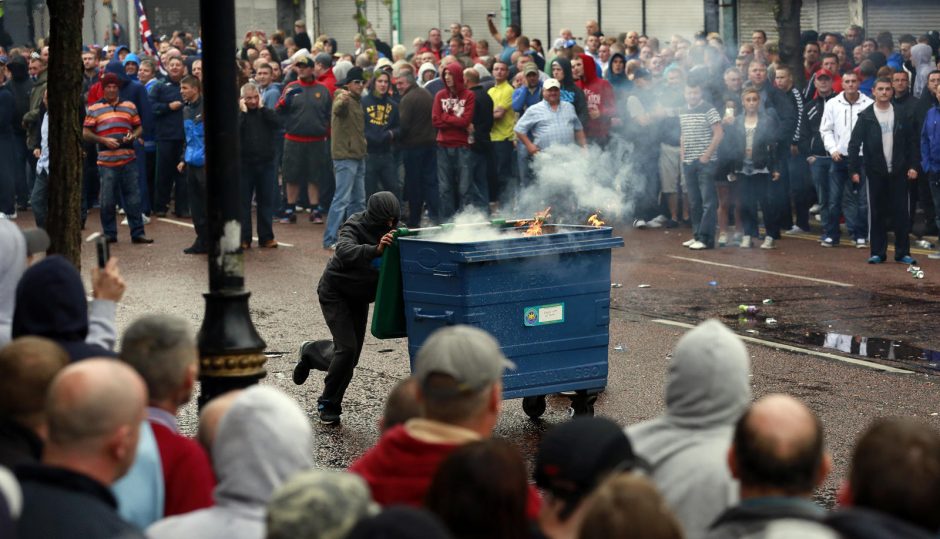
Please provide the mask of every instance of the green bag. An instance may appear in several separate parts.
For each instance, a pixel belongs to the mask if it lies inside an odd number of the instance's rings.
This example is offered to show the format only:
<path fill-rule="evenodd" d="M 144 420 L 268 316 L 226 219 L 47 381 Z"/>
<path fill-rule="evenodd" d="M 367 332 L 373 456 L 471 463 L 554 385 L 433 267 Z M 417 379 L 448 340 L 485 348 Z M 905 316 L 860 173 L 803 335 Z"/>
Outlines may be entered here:
<path fill-rule="evenodd" d="M 371 327 L 371 334 L 378 339 L 389 339 L 407 337 L 407 330 L 404 312 L 405 308 L 404 304 L 400 250 L 397 238 L 400 233 L 396 231 L 396 240 L 385 249 L 382 258 Z"/>

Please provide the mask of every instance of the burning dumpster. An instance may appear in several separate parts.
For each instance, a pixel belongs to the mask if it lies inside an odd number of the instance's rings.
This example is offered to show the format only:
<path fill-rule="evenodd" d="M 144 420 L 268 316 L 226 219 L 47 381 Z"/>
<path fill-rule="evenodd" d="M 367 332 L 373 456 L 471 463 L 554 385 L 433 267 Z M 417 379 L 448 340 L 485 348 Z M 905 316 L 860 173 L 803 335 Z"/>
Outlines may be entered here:
<path fill-rule="evenodd" d="M 545 395 L 572 391 L 572 410 L 578 414 L 593 414 L 593 402 L 607 384 L 608 362 L 611 248 L 624 246 L 622 238 L 612 236 L 610 227 L 545 224 L 537 215 L 527 228 L 500 221 L 463 229 L 456 238 L 447 225 L 418 233 L 400 229 L 398 241 L 384 259 L 371 332 L 378 338 L 407 336 L 411 363 L 428 335 L 444 325 L 469 324 L 494 335 L 505 355 L 518 367 L 503 374 L 504 398 L 523 398 L 523 408 L 530 417 L 537 418 L 545 411 Z M 534 226 L 542 227 L 539 235 L 532 232 Z"/>

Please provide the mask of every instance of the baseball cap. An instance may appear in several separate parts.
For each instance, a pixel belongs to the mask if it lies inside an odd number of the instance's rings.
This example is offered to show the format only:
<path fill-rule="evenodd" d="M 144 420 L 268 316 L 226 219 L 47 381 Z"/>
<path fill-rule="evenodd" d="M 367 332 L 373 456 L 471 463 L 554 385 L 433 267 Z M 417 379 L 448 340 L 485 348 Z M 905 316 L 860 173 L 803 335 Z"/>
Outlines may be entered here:
<path fill-rule="evenodd" d="M 560 84 L 558 80 L 553 78 L 550 78 L 543 82 L 543 90 L 552 89 L 552 88 L 556 89 L 560 89 Z"/>
<path fill-rule="evenodd" d="M 827 69 L 822 68 L 822 69 L 817 70 L 814 74 L 815 78 L 826 77 L 833 79 L 834 77 L 832 73 L 832 72 Z"/>
<path fill-rule="evenodd" d="M 393 66 L 392 62 L 387 58 L 382 57 L 378 60 L 375 67 L 377 71 L 386 68 L 392 68 Z"/>
<path fill-rule="evenodd" d="M 569 48 L 574 47 L 577 43 L 575 40 L 571 39 L 563 42 L 563 48 Z"/>
<path fill-rule="evenodd" d="M 530 62 L 525 64 L 523 71 L 526 76 L 530 73 L 540 73 L 536 64 L 532 62 Z"/>
<path fill-rule="evenodd" d="M 30 229 L 23 229 L 21 230 L 26 242 L 27 256 L 31 256 L 38 253 L 45 253 L 48 249 L 50 245 L 50 238 L 45 230 L 41 228 L 32 228 Z"/>
<path fill-rule="evenodd" d="M 435 387 L 436 396 L 444 397 L 479 391 L 501 379 L 503 370 L 517 368 L 502 353 L 497 342 L 491 335 L 480 329 L 464 325 L 444 327 L 432 333 L 422 346 L 415 359 L 414 376 L 420 387 L 427 393 L 427 378 L 433 374 L 441 374 L 449 376 L 456 381 L 455 391 L 449 393 L 445 388 L 438 392 Z"/>
<path fill-rule="evenodd" d="M 355 81 L 364 81 L 364 72 L 362 68 L 357 66 L 353 66 L 355 67 L 350 68 L 342 82 L 337 85 L 345 86 Z"/>
<path fill-rule="evenodd" d="M 629 471 L 637 467 L 645 467 L 634 453 L 630 442 L 621 427 L 608 418 L 579 416 L 552 429 L 545 435 L 540 443 L 536 457 L 534 476 L 537 485 L 566 503 L 564 513 L 570 514 L 581 500 L 588 495 L 612 472 Z"/>
<path fill-rule="evenodd" d="M 269 502 L 267 521 L 267 538 L 272 539 L 285 539 L 297 537 L 345 537 L 358 521 L 379 514 L 379 507 L 372 499 L 369 487 L 360 476 L 347 472 L 315 469 L 298 473 L 276 491 Z"/>
<path fill-rule="evenodd" d="M 319 64 L 326 66 L 331 66 L 333 62 L 332 63 L 332 58 L 329 54 L 321 52 L 315 56 L 314 61 Z"/>
<path fill-rule="evenodd" d="M 313 57 L 312 59 L 309 55 L 305 55 L 300 57 L 295 60 L 294 65 L 302 67 L 313 67 L 315 63 Z"/>

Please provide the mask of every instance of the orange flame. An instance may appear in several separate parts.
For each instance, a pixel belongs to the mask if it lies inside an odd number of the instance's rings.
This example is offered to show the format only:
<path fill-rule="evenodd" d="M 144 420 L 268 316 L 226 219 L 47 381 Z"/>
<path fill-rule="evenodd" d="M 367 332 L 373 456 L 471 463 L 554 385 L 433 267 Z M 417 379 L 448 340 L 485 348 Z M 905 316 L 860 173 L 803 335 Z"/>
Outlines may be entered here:
<path fill-rule="evenodd" d="M 599 228 L 606 224 L 605 222 L 598 217 L 598 213 L 593 214 L 587 219 L 587 223 L 592 226 Z"/>
<path fill-rule="evenodd" d="M 543 234 L 542 226 L 547 219 L 551 217 L 550 212 L 551 207 L 548 207 L 541 212 L 536 212 L 534 219 L 524 233 L 525 236 L 535 236 Z"/>

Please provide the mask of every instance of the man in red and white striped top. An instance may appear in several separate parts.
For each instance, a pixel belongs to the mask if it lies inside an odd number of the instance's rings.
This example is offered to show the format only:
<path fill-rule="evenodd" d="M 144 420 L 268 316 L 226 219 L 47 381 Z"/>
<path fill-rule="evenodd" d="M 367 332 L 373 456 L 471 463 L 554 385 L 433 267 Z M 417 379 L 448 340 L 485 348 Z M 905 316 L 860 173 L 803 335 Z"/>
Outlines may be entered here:
<path fill-rule="evenodd" d="M 104 97 L 88 107 L 83 129 L 84 141 L 96 143 L 98 147 L 98 163 L 101 182 L 101 217 L 102 227 L 109 243 L 117 242 L 117 230 L 115 214 L 115 198 L 116 188 L 120 189 L 123 196 L 124 206 L 131 229 L 132 242 L 145 244 L 154 242 L 145 235 L 140 205 L 140 196 L 135 159 L 134 141 L 140 136 L 142 130 L 140 117 L 135 105 L 129 101 L 121 101 L 119 97 L 120 81 L 114 73 L 106 73 L 101 79 Z"/>

